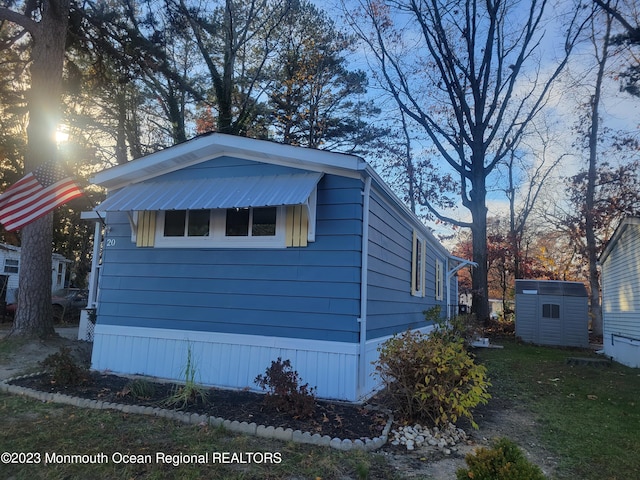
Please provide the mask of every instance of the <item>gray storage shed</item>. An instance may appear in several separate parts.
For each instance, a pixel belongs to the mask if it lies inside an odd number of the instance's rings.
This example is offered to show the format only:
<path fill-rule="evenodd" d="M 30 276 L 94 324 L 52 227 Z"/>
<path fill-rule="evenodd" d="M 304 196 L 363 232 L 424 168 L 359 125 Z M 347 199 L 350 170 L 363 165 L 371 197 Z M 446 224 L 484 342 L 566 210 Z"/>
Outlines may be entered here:
<path fill-rule="evenodd" d="M 537 344 L 548 345 L 585 347 L 589 345 L 588 329 L 588 297 L 585 285 L 580 282 L 557 281 L 547 280 L 516 280 L 516 335 L 524 341 Z"/>

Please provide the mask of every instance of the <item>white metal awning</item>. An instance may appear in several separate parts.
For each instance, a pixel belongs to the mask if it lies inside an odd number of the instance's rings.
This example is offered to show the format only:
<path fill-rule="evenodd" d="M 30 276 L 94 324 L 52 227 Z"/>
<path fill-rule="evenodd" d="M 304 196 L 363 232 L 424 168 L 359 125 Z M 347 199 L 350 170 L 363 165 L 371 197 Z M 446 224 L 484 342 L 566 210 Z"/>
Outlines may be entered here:
<path fill-rule="evenodd" d="M 107 199 L 97 206 L 96 210 L 101 212 L 118 211 L 147 211 L 240 208 L 268 206 L 297 205 L 306 203 L 323 174 L 314 172 L 312 173 L 220 178 L 209 178 L 186 180 L 148 182 L 129 185 L 109 195 Z"/>

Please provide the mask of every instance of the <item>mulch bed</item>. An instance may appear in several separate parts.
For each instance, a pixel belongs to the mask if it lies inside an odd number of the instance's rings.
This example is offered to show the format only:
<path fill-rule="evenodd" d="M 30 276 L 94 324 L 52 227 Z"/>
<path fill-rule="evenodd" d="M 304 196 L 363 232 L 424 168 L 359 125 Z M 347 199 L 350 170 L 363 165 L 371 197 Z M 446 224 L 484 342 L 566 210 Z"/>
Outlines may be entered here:
<path fill-rule="evenodd" d="M 295 418 L 289 413 L 275 410 L 264 405 L 264 395 L 253 392 L 207 388 L 207 403 L 187 404 L 181 411 L 203 414 L 228 420 L 292 429 L 313 434 L 328 435 L 332 438 L 358 439 L 379 437 L 387 422 L 389 416 L 378 410 L 372 410 L 366 406 L 337 402 L 317 401 L 314 415 L 308 418 Z M 135 397 L 129 390 L 131 379 L 97 372 L 90 372 L 87 382 L 74 386 L 61 386 L 54 384 L 48 374 L 13 380 L 9 383 L 36 390 L 73 396 L 107 402 L 167 408 L 165 402 L 175 392 L 176 384 L 153 382 L 153 394 L 144 398 Z"/>

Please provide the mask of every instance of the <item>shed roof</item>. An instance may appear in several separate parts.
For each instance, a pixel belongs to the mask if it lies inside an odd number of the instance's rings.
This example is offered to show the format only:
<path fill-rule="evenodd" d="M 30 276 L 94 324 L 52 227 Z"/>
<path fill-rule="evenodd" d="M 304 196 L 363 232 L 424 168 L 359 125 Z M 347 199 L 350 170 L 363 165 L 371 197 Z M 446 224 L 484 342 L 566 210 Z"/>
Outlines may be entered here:
<path fill-rule="evenodd" d="M 549 280 L 516 280 L 516 294 L 547 295 L 564 296 L 587 297 L 587 291 L 585 285 L 581 282 Z"/>

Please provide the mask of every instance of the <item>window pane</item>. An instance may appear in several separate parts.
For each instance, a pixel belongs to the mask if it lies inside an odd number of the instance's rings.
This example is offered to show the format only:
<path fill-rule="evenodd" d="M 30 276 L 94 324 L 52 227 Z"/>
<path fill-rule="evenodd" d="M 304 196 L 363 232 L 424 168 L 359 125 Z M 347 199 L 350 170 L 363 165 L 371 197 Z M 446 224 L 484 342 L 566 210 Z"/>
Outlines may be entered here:
<path fill-rule="evenodd" d="M 188 236 L 205 236 L 209 235 L 210 210 L 192 210 L 188 212 Z"/>
<path fill-rule="evenodd" d="M 172 210 L 165 212 L 164 231 L 164 236 L 169 237 L 184 236 L 185 230 L 186 210 Z"/>
<path fill-rule="evenodd" d="M 14 259 L 5 259 L 4 273 L 18 273 L 19 271 L 19 261 Z"/>
<path fill-rule="evenodd" d="M 560 318 L 560 305 L 556 304 L 543 304 L 542 306 L 543 310 L 542 315 L 543 318 Z"/>
<path fill-rule="evenodd" d="M 276 208 L 255 208 L 253 211 L 252 236 L 275 236 L 276 232 Z"/>
<path fill-rule="evenodd" d="M 227 209 L 226 222 L 226 236 L 248 236 L 249 226 L 249 209 Z"/>
<path fill-rule="evenodd" d="M 416 242 L 416 263 L 414 272 L 415 278 L 414 280 L 415 284 L 415 288 L 416 292 L 422 292 L 422 244 L 421 240 L 417 239 Z"/>

